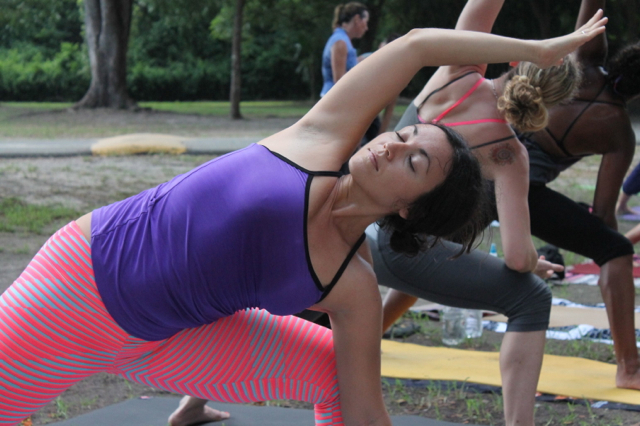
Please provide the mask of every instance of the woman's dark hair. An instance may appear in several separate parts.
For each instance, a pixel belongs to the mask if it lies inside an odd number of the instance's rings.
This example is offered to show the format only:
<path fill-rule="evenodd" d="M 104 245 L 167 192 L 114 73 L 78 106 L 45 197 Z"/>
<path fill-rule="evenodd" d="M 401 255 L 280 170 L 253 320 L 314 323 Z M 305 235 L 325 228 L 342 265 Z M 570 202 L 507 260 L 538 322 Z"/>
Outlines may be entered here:
<path fill-rule="evenodd" d="M 408 215 L 406 220 L 398 214 L 388 215 L 379 221 L 380 226 L 391 231 L 390 244 L 393 251 L 413 255 L 434 245 L 441 239 L 453 239 L 462 245 L 462 249 L 457 255 L 470 251 L 473 243 L 483 230 L 486 219 L 487 194 L 485 190 L 486 182 L 482 176 L 479 162 L 471 152 L 465 140 L 455 131 L 442 125 L 427 123 L 436 126 L 444 132 L 453 150 L 449 171 L 444 181 L 434 189 L 416 199 L 409 207 Z M 427 242 L 427 236 L 437 237 Z"/>
<path fill-rule="evenodd" d="M 368 11 L 367 7 L 363 4 L 358 2 L 350 2 L 345 4 L 340 4 L 335 8 L 334 12 L 334 16 L 332 24 L 332 28 L 334 29 L 341 26 L 344 23 L 349 23 L 354 16 L 358 15 L 362 18 L 364 18 L 364 13 Z"/>
<path fill-rule="evenodd" d="M 640 94 L 640 42 L 627 46 L 620 50 L 609 62 L 607 68 L 609 74 L 607 79 L 615 92 L 626 98 L 630 98 Z"/>

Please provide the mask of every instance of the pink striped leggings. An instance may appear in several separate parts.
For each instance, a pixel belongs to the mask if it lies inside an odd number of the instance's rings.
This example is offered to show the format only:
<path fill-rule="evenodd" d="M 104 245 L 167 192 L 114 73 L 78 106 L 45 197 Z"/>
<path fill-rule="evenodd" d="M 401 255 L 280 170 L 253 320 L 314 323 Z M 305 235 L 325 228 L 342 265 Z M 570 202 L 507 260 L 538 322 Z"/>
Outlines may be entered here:
<path fill-rule="evenodd" d="M 263 310 L 246 310 L 208 325 L 183 331 L 166 340 L 150 342 L 127 335 L 114 321 L 104 307 L 94 282 L 89 244 L 73 221 L 51 237 L 12 286 L 0 296 L 0 425 L 14 425 L 38 410 L 75 383 L 98 372 L 109 372 L 143 384 L 173 392 L 221 402 L 247 402 L 280 399 L 295 399 L 315 403 L 316 425 L 342 425 L 332 340 L 330 331 L 298 318 L 273 316 Z"/>

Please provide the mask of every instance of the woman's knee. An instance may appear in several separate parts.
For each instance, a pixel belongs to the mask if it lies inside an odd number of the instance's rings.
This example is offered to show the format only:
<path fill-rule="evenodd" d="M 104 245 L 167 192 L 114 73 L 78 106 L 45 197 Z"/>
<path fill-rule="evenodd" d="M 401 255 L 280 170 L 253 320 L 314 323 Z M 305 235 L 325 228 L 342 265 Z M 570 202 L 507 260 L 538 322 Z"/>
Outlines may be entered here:
<path fill-rule="evenodd" d="M 546 330 L 548 327 L 551 308 L 552 294 L 548 285 L 540 278 L 532 274 L 526 274 L 527 278 L 527 282 L 522 284 L 526 286 L 526 291 L 523 291 L 520 298 L 512 305 L 506 315 L 509 319 L 507 331 L 533 331 Z"/>

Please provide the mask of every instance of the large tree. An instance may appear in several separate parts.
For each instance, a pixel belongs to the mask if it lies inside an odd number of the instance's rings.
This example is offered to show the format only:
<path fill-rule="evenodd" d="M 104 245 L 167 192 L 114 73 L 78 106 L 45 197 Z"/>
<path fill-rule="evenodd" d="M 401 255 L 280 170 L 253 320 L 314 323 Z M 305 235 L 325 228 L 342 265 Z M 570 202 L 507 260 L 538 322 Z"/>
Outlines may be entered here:
<path fill-rule="evenodd" d="M 91 70 L 91 84 L 86 94 L 75 106 L 79 108 L 107 107 L 124 109 L 136 107 L 136 103 L 128 94 L 126 85 L 127 63 L 127 52 L 131 21 L 133 0 L 84 0 L 85 10 L 85 30 Z"/>
<path fill-rule="evenodd" d="M 241 70 L 242 36 L 243 14 L 245 0 L 236 0 L 234 17 L 234 21 L 232 43 L 231 66 L 230 101 L 231 108 L 229 116 L 233 119 L 243 119 L 240 111 L 241 89 Z"/>

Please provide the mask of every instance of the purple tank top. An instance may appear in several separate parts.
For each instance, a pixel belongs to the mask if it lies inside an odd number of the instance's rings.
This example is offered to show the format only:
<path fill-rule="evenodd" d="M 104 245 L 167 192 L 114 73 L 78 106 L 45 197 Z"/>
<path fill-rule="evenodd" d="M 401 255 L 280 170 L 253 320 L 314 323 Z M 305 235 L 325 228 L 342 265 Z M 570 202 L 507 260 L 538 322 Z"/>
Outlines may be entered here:
<path fill-rule="evenodd" d="M 335 283 L 355 252 L 355 247 L 328 288 L 324 290 L 311 266 L 307 244 L 306 223 L 309 189 L 313 175 L 338 176 L 336 172 L 309 172 L 262 146 L 256 144 L 212 160 L 189 172 L 137 195 L 94 211 L 92 217 L 92 258 L 97 287 L 107 309 L 119 325 L 131 335 L 150 341 L 165 339 L 184 329 L 204 325 L 243 309 L 258 307 L 278 315 L 287 315 L 297 313 L 321 300 Z"/>

